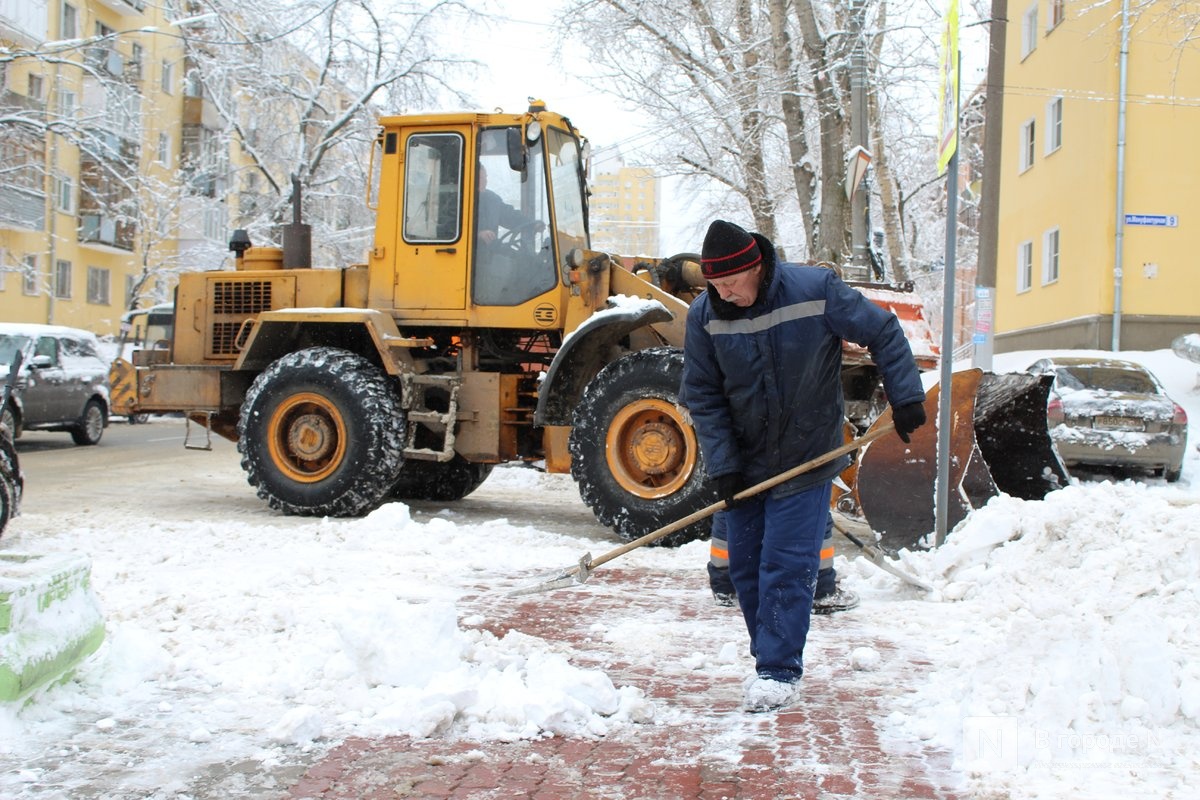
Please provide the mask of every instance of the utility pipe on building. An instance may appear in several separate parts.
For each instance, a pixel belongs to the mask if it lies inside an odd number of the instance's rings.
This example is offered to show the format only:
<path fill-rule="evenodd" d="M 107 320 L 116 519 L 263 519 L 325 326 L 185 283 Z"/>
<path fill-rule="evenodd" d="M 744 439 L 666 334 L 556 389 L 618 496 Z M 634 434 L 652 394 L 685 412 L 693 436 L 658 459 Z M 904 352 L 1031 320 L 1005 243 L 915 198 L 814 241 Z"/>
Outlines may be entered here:
<path fill-rule="evenodd" d="M 852 150 L 857 146 L 864 150 L 869 150 L 868 141 L 867 82 L 866 50 L 863 31 L 863 23 L 865 15 L 865 0 L 851 0 L 850 9 L 849 28 L 853 43 L 850 58 L 850 145 Z M 851 195 L 851 262 L 854 266 L 867 269 L 871 263 L 869 253 L 869 191 L 864 177 L 862 185 Z"/>
<path fill-rule="evenodd" d="M 974 365 L 986 371 L 992 371 L 994 346 L 999 207 L 1002 154 L 1005 58 L 1007 23 L 1007 0 L 991 0 L 991 16 L 989 20 L 989 44 L 986 80 L 982 193 L 979 209 L 979 237 L 976 285 L 974 347 Z"/>
<path fill-rule="evenodd" d="M 1124 208 L 1127 93 L 1128 55 L 1129 45 L 1129 0 L 1122 0 L 1120 45 L 1117 138 L 1116 219 L 1114 250 L 1114 288 L 1111 351 L 1116 352 L 1121 349 L 1122 288 L 1123 278 L 1123 246 L 1125 215 Z"/>

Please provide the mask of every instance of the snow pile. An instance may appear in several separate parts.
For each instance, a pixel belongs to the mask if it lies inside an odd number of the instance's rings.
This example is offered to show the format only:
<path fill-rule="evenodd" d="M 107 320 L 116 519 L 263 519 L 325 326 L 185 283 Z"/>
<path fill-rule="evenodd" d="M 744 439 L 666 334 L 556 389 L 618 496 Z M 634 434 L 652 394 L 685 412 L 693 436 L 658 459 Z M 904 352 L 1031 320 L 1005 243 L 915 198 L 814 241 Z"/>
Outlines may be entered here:
<path fill-rule="evenodd" d="M 306 745 L 318 739 L 399 734 L 425 737 L 450 731 L 471 738 L 508 740 L 546 735 L 604 735 L 615 725 L 653 719 L 654 709 L 637 688 L 616 688 L 603 672 L 575 667 L 548 642 L 513 631 L 500 638 L 486 631 L 461 628 L 455 599 L 465 591 L 455 578 L 505 568 L 504 549 L 494 543 L 521 540 L 561 564 L 579 549 L 578 542 L 511 526 L 502 520 L 461 527 L 438 517 L 424 524 L 411 520 L 407 506 L 394 502 L 359 520 L 328 520 L 271 526 L 241 522 L 149 523 L 135 535 L 145 546 L 129 549 L 130 531 L 121 525 L 65 530 L 56 544 L 94 552 L 93 583 L 100 590 L 108 624 L 108 641 L 80 670 L 68 689 L 57 689 L 28 709 L 0 708 L 0 753 L 29 754 L 23 745 L 44 746 L 58 738 L 69 739 L 80 719 L 92 719 L 101 731 L 143 726 L 149 709 L 171 710 L 175 732 L 194 742 L 241 734 L 249 738 L 264 730 L 278 743 Z"/>
<path fill-rule="evenodd" d="M 1165 350 L 1117 354 L 1148 367 L 1187 411 L 1191 423 L 1182 479 L 1175 485 L 1152 479 L 1074 483 L 1033 503 L 1001 495 L 970 515 L 937 551 L 901 552 L 901 567 L 938 588 L 919 600 L 860 559 L 843 570 L 844 581 L 864 594 L 866 614 L 895 631 L 898 640 L 919 643 L 931 665 L 919 691 L 899 699 L 889 721 L 898 741 L 929 740 L 953 752 L 972 789 L 982 796 L 1029 797 L 1195 797 L 1200 780 L 1200 581 L 1200 449 L 1196 444 L 1200 407 L 1200 383 L 1191 365 Z M 1038 358 L 1053 355 L 1113 357 L 1100 351 L 1029 352 L 997 355 L 995 371 L 1021 370 Z"/>

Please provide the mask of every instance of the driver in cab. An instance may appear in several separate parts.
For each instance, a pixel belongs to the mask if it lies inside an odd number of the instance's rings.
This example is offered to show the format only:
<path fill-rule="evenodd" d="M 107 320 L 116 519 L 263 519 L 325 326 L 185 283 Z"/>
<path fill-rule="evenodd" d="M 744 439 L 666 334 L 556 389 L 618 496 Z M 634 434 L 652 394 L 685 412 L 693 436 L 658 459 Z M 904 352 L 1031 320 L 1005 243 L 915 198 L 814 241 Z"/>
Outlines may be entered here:
<path fill-rule="evenodd" d="M 534 221 L 503 200 L 499 194 L 487 188 L 488 179 L 485 167 L 481 163 L 478 168 L 477 197 L 477 239 L 481 246 L 485 248 L 495 244 L 499 237 L 498 230 L 502 227 L 509 231 L 516 230 Z"/>

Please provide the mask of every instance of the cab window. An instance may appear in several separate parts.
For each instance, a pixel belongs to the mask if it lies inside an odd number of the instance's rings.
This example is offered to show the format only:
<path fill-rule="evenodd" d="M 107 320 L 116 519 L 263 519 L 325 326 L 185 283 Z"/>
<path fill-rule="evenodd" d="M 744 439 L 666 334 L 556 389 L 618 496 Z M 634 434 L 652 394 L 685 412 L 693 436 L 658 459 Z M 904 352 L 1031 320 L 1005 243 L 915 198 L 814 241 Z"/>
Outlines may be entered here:
<path fill-rule="evenodd" d="M 414 134 L 407 140 L 403 235 L 404 241 L 412 243 L 447 243 L 456 241 L 460 237 L 462 213 L 462 166 L 463 138 L 455 133 Z"/>
<path fill-rule="evenodd" d="M 517 305 L 555 288 L 558 281 L 552 249 L 550 207 L 548 201 L 545 162 L 540 142 L 529 148 L 525 170 L 514 171 L 508 161 L 508 128 L 489 128 L 480 132 L 478 144 L 479 158 L 476 166 L 475 207 L 476 218 L 472 299 L 478 305 Z"/>

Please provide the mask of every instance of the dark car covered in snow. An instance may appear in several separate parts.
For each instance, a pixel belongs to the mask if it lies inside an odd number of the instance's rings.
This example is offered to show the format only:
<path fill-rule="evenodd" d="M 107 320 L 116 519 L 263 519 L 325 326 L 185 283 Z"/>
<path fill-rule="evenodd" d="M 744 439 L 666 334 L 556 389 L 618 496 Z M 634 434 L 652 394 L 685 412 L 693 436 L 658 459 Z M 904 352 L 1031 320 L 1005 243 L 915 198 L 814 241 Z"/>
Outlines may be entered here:
<path fill-rule="evenodd" d="M 1074 466 L 1100 466 L 1151 471 L 1172 483 L 1180 478 L 1187 440 L 1187 415 L 1183 408 L 1169 397 L 1156 377 L 1141 365 L 1126 360 L 1082 357 L 1056 357 L 1037 360 L 1026 370 L 1034 374 L 1051 374 L 1054 379 L 1047 410 L 1049 432 L 1060 458 L 1068 469 Z"/>
<path fill-rule="evenodd" d="M 16 323 L 0 323 L 0 364 L 9 364 L 17 351 L 23 354 L 22 365 L 7 403 L 0 413 L 0 418 L 16 439 L 23 431 L 37 429 L 69 432 L 78 445 L 94 445 L 99 442 L 107 424 L 110 399 L 107 362 L 101 357 L 95 335 L 87 331 L 63 326 Z"/>

